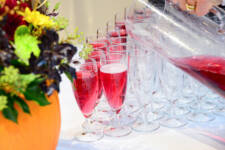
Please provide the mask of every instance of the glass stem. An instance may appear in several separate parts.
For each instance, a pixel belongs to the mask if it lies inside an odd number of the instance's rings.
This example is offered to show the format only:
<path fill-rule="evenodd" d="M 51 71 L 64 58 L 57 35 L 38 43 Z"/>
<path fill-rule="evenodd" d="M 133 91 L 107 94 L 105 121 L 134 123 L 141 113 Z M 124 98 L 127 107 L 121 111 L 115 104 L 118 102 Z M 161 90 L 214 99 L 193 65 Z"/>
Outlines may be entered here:
<path fill-rule="evenodd" d="M 88 119 L 87 117 L 85 121 L 87 126 L 86 125 L 85 132 L 90 133 L 91 131 L 90 127 L 91 125 L 91 118 L 89 117 Z"/>
<path fill-rule="evenodd" d="M 202 97 L 200 96 L 198 96 L 196 100 L 197 100 L 197 112 L 201 112 L 201 111 L 202 107 L 201 109 L 202 101 Z"/>
<path fill-rule="evenodd" d="M 118 111 L 114 111 L 114 120 L 115 118 L 114 125 L 116 127 L 120 127 L 121 125 L 120 116 L 119 118 L 119 113 L 116 112 Z"/>
<path fill-rule="evenodd" d="M 171 101 L 170 115 L 170 117 L 175 117 L 175 108 L 176 108 L 175 104 L 175 100 L 173 101 Z"/>
<path fill-rule="evenodd" d="M 148 120 L 147 122 L 148 119 L 147 118 L 147 111 L 146 107 L 148 106 L 145 105 L 142 113 L 143 123 L 146 124 L 147 124 Z"/>

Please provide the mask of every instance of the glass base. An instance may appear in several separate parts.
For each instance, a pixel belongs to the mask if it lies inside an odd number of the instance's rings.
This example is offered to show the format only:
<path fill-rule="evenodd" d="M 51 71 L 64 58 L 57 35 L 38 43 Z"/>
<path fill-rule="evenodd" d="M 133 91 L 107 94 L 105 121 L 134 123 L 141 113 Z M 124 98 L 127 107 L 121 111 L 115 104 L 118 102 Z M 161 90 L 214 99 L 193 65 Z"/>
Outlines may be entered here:
<path fill-rule="evenodd" d="M 155 131 L 160 128 L 159 123 L 155 122 L 145 122 L 147 123 L 143 122 L 143 121 L 142 119 L 138 119 L 132 126 L 132 129 L 137 132 L 151 132 Z"/>
<path fill-rule="evenodd" d="M 213 103 L 208 101 L 204 101 L 206 102 L 201 102 L 201 104 L 195 103 L 191 104 L 190 107 L 190 108 L 194 110 L 198 110 L 199 108 L 199 104 L 200 106 L 200 110 L 204 110 L 202 111 L 207 110 L 212 110 L 216 108 L 216 104 Z"/>
<path fill-rule="evenodd" d="M 103 132 L 80 132 L 78 133 L 77 133 L 73 140 L 81 142 L 93 142 L 98 141 L 104 137 L 104 136 Z"/>
<path fill-rule="evenodd" d="M 112 127 L 108 128 L 104 130 L 104 134 L 107 136 L 114 137 L 123 137 L 129 135 L 132 131 L 130 127 L 126 126 L 122 126 L 118 127 L 114 127 L 116 128 Z"/>
<path fill-rule="evenodd" d="M 184 97 L 179 99 L 177 102 L 178 105 L 186 105 L 186 106 L 190 104 L 194 101 L 193 97 L 184 96 Z"/>
<path fill-rule="evenodd" d="M 188 114 L 189 112 L 190 114 L 190 110 L 189 110 L 184 106 L 176 106 L 178 107 L 174 108 L 174 112 L 176 116 L 183 116 Z"/>
<path fill-rule="evenodd" d="M 107 124 L 106 121 L 104 124 L 97 121 L 90 121 L 90 125 L 89 122 L 88 124 L 86 120 L 82 125 L 83 129 L 94 131 L 98 131 L 102 132 L 104 129 L 109 123 L 109 120 Z"/>
<path fill-rule="evenodd" d="M 160 126 L 161 125 L 165 127 L 172 128 L 179 128 L 183 127 L 187 125 L 187 122 L 184 120 L 180 118 L 173 117 L 169 117 L 169 118 L 162 119 L 160 122 Z"/>
<path fill-rule="evenodd" d="M 120 116 L 120 121 L 121 125 L 128 126 L 134 123 L 137 119 L 137 114 L 130 114 L 122 113 Z"/>
<path fill-rule="evenodd" d="M 124 105 L 123 110 L 122 108 L 121 113 L 125 112 L 125 113 L 129 114 L 137 112 L 137 111 L 141 108 L 137 106 L 139 105 L 126 104 L 128 105 Z"/>
<path fill-rule="evenodd" d="M 218 115 L 225 116 L 225 105 L 221 104 L 221 106 L 217 106 L 216 111 L 215 109 L 215 114 Z"/>
<path fill-rule="evenodd" d="M 149 120 L 150 122 L 162 119 L 164 116 L 164 114 L 160 112 L 156 111 L 152 111 L 154 112 L 149 112 L 147 115 L 148 122 Z"/>
<path fill-rule="evenodd" d="M 218 98 L 218 102 L 224 105 L 225 104 L 225 100 L 222 98 L 220 98 L 219 100 Z"/>
<path fill-rule="evenodd" d="M 164 108 L 166 104 L 164 102 L 160 101 L 153 101 L 152 106 L 153 110 L 157 111 L 163 109 Z"/>
<path fill-rule="evenodd" d="M 198 112 L 193 112 L 189 114 L 186 118 L 191 121 L 194 122 L 199 122 L 197 123 L 205 122 L 209 122 L 214 120 L 216 118 L 214 116 L 208 113 Z"/>
<path fill-rule="evenodd" d="M 164 107 L 166 108 L 162 110 L 168 117 L 172 116 L 171 117 L 173 116 L 177 118 L 180 116 L 184 116 L 188 114 L 189 112 L 190 114 L 190 111 L 188 107 L 186 106 L 187 107 L 183 106 L 180 106 L 176 105 L 176 106 L 171 108 L 171 107 L 171 105 L 167 106 L 169 107 Z M 173 112 L 171 112 L 171 110 L 172 108 Z M 171 115 L 172 114 L 174 115 Z"/>
<path fill-rule="evenodd" d="M 92 122 L 97 122 L 101 124 L 106 126 L 110 124 L 112 118 L 111 115 L 112 117 L 112 112 L 110 111 L 111 112 L 107 111 L 109 112 L 102 111 L 98 111 L 94 113 L 91 118 Z"/>

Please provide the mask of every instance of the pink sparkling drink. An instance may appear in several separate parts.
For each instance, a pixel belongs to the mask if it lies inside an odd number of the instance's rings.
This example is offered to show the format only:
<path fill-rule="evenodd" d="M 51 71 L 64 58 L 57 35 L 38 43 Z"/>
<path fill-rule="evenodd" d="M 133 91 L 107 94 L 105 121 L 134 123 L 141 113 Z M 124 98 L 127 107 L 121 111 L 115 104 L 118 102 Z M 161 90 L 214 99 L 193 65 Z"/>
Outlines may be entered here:
<path fill-rule="evenodd" d="M 127 67 L 122 64 L 118 63 L 113 63 L 111 64 L 107 64 L 101 67 L 100 72 L 100 76 L 103 86 L 104 92 L 109 104 L 113 110 L 116 110 L 118 114 L 123 104 L 125 97 L 127 85 Z"/>
<path fill-rule="evenodd" d="M 183 70 L 189 74 L 217 92 L 224 97 L 225 97 L 225 58 L 216 56 L 205 56 L 201 55 L 203 56 L 197 56 L 180 58 L 172 59 L 172 60 L 175 65 Z"/>
<path fill-rule="evenodd" d="M 98 74 L 94 72 L 88 71 L 81 71 L 77 72 L 77 78 L 73 80 L 74 88 L 74 92 L 77 103 L 81 111 L 86 118 L 90 117 L 96 105 L 96 103 L 98 99 Z"/>

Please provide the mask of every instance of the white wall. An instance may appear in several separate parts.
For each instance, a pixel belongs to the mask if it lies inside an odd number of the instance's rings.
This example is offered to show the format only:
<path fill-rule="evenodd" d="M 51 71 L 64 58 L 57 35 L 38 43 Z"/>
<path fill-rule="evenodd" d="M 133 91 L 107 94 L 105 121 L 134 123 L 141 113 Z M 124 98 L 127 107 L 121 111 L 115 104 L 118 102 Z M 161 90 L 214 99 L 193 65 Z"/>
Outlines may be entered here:
<path fill-rule="evenodd" d="M 117 12 L 123 12 L 123 11 L 125 7 L 129 7 L 133 0 L 51 0 L 49 1 L 53 4 L 59 1 L 61 2 L 60 14 L 66 16 L 70 21 L 70 25 L 68 29 L 69 30 L 73 30 L 76 26 L 79 27 L 80 31 L 84 32 L 85 35 L 92 35 L 96 33 L 97 28 L 104 28 L 105 26 L 106 21 L 107 21 L 113 18 L 114 14 Z"/>

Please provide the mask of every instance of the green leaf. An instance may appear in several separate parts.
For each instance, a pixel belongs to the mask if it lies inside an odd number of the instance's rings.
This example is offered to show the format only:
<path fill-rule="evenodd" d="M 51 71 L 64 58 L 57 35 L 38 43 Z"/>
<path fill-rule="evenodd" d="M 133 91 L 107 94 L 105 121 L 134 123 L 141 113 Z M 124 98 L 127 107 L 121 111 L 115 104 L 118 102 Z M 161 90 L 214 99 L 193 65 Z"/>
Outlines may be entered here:
<path fill-rule="evenodd" d="M 4 117 L 16 123 L 18 123 L 17 119 L 18 115 L 18 113 L 16 109 L 12 106 L 8 106 L 10 107 L 4 109 L 2 112 Z"/>
<path fill-rule="evenodd" d="M 45 106 L 50 104 L 50 103 L 47 99 L 44 92 L 43 92 L 39 86 L 39 82 L 38 84 L 37 81 L 33 81 L 35 82 L 31 82 L 28 86 L 24 94 L 24 95 L 27 100 L 31 100 L 35 101 L 41 106 Z"/>
<path fill-rule="evenodd" d="M 61 3 L 59 2 L 57 2 L 54 7 L 54 11 L 55 11 L 59 9 Z"/>
<path fill-rule="evenodd" d="M 37 37 L 31 35 L 28 27 L 24 25 L 21 25 L 16 29 L 14 37 L 15 43 L 16 50 L 15 48 L 15 54 L 19 57 L 21 61 L 27 65 L 29 65 L 29 61 L 28 61 L 30 58 L 32 53 L 35 55 L 33 56 L 39 57 L 40 53 L 40 50 L 38 46 L 39 40 L 38 42 Z"/>
<path fill-rule="evenodd" d="M 7 106 L 8 101 L 8 97 L 5 95 L 0 95 L 0 111 L 1 111 L 9 106 Z"/>
<path fill-rule="evenodd" d="M 0 66 L 0 72 L 3 71 L 4 67 L 2 66 Z"/>
<path fill-rule="evenodd" d="M 73 79 L 70 73 L 65 71 L 66 72 L 64 72 L 67 77 L 71 82 L 72 83 L 73 83 Z"/>
<path fill-rule="evenodd" d="M 28 84 L 35 80 L 36 79 L 40 77 L 40 75 L 32 74 L 22 74 L 21 73 L 20 78 L 23 82 L 23 83 Z"/>
<path fill-rule="evenodd" d="M 69 24 L 69 20 L 67 18 L 63 17 L 58 17 L 56 18 L 52 18 L 53 20 L 56 24 L 56 28 L 57 30 L 61 30 L 67 28 L 68 24 Z"/>
<path fill-rule="evenodd" d="M 16 103 L 20 106 L 25 113 L 30 114 L 30 111 L 29 107 L 24 100 L 23 100 L 18 97 L 14 96 L 14 99 Z"/>
<path fill-rule="evenodd" d="M 49 2 L 48 0 L 45 4 L 45 7 L 48 8 L 49 8 L 50 3 Z"/>

